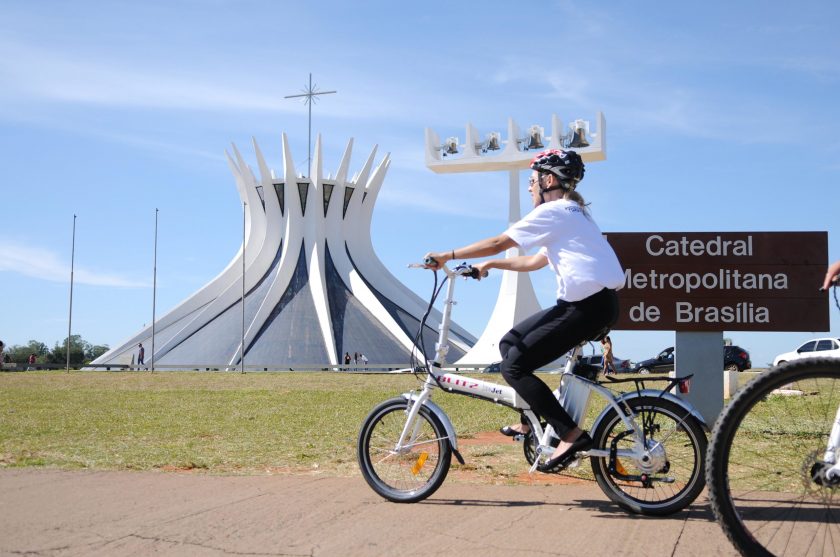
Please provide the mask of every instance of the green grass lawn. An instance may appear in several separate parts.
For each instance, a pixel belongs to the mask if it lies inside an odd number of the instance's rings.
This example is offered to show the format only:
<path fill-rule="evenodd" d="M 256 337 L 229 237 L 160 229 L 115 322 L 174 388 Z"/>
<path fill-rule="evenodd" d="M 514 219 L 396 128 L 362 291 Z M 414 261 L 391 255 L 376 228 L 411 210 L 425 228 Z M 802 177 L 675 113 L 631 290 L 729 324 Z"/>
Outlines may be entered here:
<path fill-rule="evenodd" d="M 358 474 L 355 451 L 357 431 L 368 412 L 381 401 L 420 386 L 413 374 L 364 375 L 331 373 L 276 373 L 174 372 L 57 372 L 0 373 L 0 466 L 45 466 L 65 468 L 164 470 L 197 469 L 215 473 L 274 473 L 316 471 L 344 475 Z M 439 395 L 434 399 L 448 412 L 464 444 L 478 432 L 495 431 L 502 424 L 517 421 L 517 415 L 509 409 L 463 397 Z M 498 435 L 498 447 L 479 446 L 464 449 L 469 469 L 503 479 L 527 470 L 520 445 Z"/>
<path fill-rule="evenodd" d="M 361 422 L 377 403 L 421 386 L 411 374 L 273 373 L 185 372 L 48 372 L 0 373 L 0 467 L 46 466 L 50 467 L 125 470 L 195 470 L 224 474 L 247 474 L 315 472 L 346 476 L 357 475 L 356 439 Z M 466 397 L 436 393 L 435 400 L 452 419 L 467 466 L 455 466 L 454 470 L 479 481 L 516 482 L 529 468 L 522 454 L 522 445 L 495 433 L 501 425 L 518 421 L 518 415 L 510 409 Z M 604 405 L 599 399 L 594 399 L 584 427 L 589 427 Z M 588 461 L 570 474 L 580 478 L 592 478 Z M 553 388 L 560 379 L 555 374 L 540 376 Z M 500 375 L 482 375 L 482 379 L 504 383 Z"/>

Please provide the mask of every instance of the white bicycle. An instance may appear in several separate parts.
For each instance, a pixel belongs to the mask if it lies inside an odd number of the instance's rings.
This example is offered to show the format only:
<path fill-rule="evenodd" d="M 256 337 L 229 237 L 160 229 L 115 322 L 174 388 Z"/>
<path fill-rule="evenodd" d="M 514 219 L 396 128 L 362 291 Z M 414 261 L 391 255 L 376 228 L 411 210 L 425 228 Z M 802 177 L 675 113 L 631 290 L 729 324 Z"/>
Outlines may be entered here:
<path fill-rule="evenodd" d="M 627 511 L 648 515 L 668 515 L 683 509 L 694 501 L 704 487 L 704 461 L 707 444 L 704 419 L 689 403 L 672 394 L 671 389 L 687 387 L 691 376 L 662 380 L 668 383 L 662 390 L 645 388 L 645 383 L 656 379 L 596 380 L 598 370 L 592 366 L 575 366 L 582 346 L 574 348 L 562 374 L 560 386 L 554 393 L 575 422 L 582 425 L 593 393 L 606 399 L 605 406 L 591 426 L 594 448 L 579 454 L 567 467 L 578 466 L 581 457 L 589 457 L 594 475 L 600 487 L 609 498 Z M 437 272 L 429 311 L 444 286 L 448 285 L 434 358 L 423 365 L 411 365 L 415 374 L 423 376 L 422 388 L 382 402 L 372 410 L 363 423 L 358 438 L 358 460 L 363 477 L 376 493 L 393 502 L 416 502 L 431 496 L 444 481 L 450 467 L 452 455 L 464 465 L 454 427 L 448 416 L 431 398 L 436 390 L 473 397 L 512 408 L 525 417 L 530 425 L 530 433 L 524 436 L 524 452 L 533 472 L 541 461 L 549 459 L 559 441 L 551 426 L 541 421 L 511 387 L 443 371 L 447 351 L 456 276 L 476 278 L 476 269 L 463 263 L 451 270 L 444 265 L 440 267 L 446 276 L 438 287 Z M 635 383 L 635 390 L 615 394 L 604 384 Z M 425 326 L 425 315 L 419 330 Z"/>

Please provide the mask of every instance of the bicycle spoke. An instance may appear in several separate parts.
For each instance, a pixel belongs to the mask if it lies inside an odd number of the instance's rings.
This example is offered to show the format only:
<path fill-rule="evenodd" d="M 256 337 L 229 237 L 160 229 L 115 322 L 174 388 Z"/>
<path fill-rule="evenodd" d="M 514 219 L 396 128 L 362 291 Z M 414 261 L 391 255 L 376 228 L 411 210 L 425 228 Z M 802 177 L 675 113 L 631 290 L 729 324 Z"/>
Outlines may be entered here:
<path fill-rule="evenodd" d="M 761 555 L 761 548 L 779 555 L 837 555 L 840 528 L 834 507 L 839 489 L 812 478 L 814 471 L 821 473 L 829 433 L 840 403 L 840 370 L 836 361 L 822 360 L 802 360 L 781 366 L 757 378 L 740 392 L 718 420 L 709 457 L 709 487 L 713 510 L 730 538 L 742 552 Z"/>
<path fill-rule="evenodd" d="M 636 433 L 629 429 L 614 412 L 606 426 L 600 426 L 595 435 L 597 444 L 611 451 L 612 457 L 596 457 L 592 459 L 596 478 L 611 498 L 630 509 L 647 514 L 666 515 L 683 508 L 692 501 L 702 489 L 702 460 L 705 453 L 705 437 L 696 422 L 686 420 L 684 409 L 671 402 L 653 398 L 644 400 L 634 399 L 628 401 L 630 409 L 636 417 L 639 433 L 645 441 L 650 459 L 644 462 L 636 451 Z M 615 459 L 615 471 L 608 469 L 607 463 L 611 458 Z"/>
<path fill-rule="evenodd" d="M 450 453 L 448 447 L 448 437 L 439 422 L 431 417 L 428 409 L 422 407 L 410 428 L 411 440 L 397 448 L 397 443 L 404 430 L 406 416 L 404 400 L 392 399 L 374 409 L 362 429 L 359 446 L 359 460 L 362 473 L 369 485 L 379 494 L 393 501 L 410 502 L 422 499 L 433 493 L 444 479 L 450 463 Z"/>

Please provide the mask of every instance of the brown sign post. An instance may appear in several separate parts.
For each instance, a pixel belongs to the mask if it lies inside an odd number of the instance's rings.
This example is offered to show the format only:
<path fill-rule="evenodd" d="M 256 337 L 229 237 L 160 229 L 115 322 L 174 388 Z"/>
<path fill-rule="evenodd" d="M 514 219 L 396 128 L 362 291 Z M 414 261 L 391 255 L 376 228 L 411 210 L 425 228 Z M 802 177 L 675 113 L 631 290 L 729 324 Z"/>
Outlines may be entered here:
<path fill-rule="evenodd" d="M 672 330 L 676 332 L 677 367 L 680 374 L 695 373 L 692 394 L 698 388 L 706 394 L 689 396 L 710 424 L 722 408 L 722 331 L 824 331 L 829 329 L 829 308 L 826 294 L 819 291 L 828 261 L 827 232 L 650 232 L 646 233 L 609 233 L 605 236 L 616 252 L 625 272 L 625 285 L 619 292 L 621 311 L 615 330 Z"/>

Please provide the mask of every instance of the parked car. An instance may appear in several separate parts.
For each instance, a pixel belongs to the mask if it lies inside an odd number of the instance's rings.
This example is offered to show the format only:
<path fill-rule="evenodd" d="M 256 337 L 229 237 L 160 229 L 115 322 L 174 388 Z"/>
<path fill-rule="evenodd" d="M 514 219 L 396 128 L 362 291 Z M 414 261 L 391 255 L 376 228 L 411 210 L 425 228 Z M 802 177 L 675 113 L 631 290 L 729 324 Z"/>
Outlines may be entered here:
<path fill-rule="evenodd" d="M 632 361 L 625 359 L 621 359 L 614 356 L 614 360 L 615 368 L 617 373 L 630 373 L 632 369 Z M 581 363 L 592 365 L 603 368 L 603 354 L 596 354 L 594 355 L 582 356 L 580 360 Z"/>
<path fill-rule="evenodd" d="M 674 370 L 674 347 L 669 347 L 659 353 L 656 357 L 641 361 L 636 363 L 631 372 L 640 374 L 659 373 L 666 373 Z"/>
<path fill-rule="evenodd" d="M 481 369 L 481 373 L 500 373 L 500 363 L 502 362 L 495 362 L 490 364 L 482 370 Z"/>
<path fill-rule="evenodd" d="M 726 345 L 724 348 L 724 369 L 727 370 L 740 372 L 752 368 L 750 357 L 748 352 L 739 346 L 731 345 Z"/>
<path fill-rule="evenodd" d="M 788 361 L 809 357 L 840 357 L 840 339 L 836 338 L 820 338 L 810 340 L 801 345 L 794 351 L 784 353 L 775 357 L 773 364 L 775 366 Z"/>
<path fill-rule="evenodd" d="M 631 372 L 640 374 L 657 373 L 666 373 L 674 370 L 674 347 L 669 347 L 659 353 L 656 357 L 638 362 L 631 370 Z M 743 371 L 752 367 L 749 353 L 744 349 L 738 346 L 732 345 L 726 345 L 724 348 L 723 368 L 732 371 Z"/>

